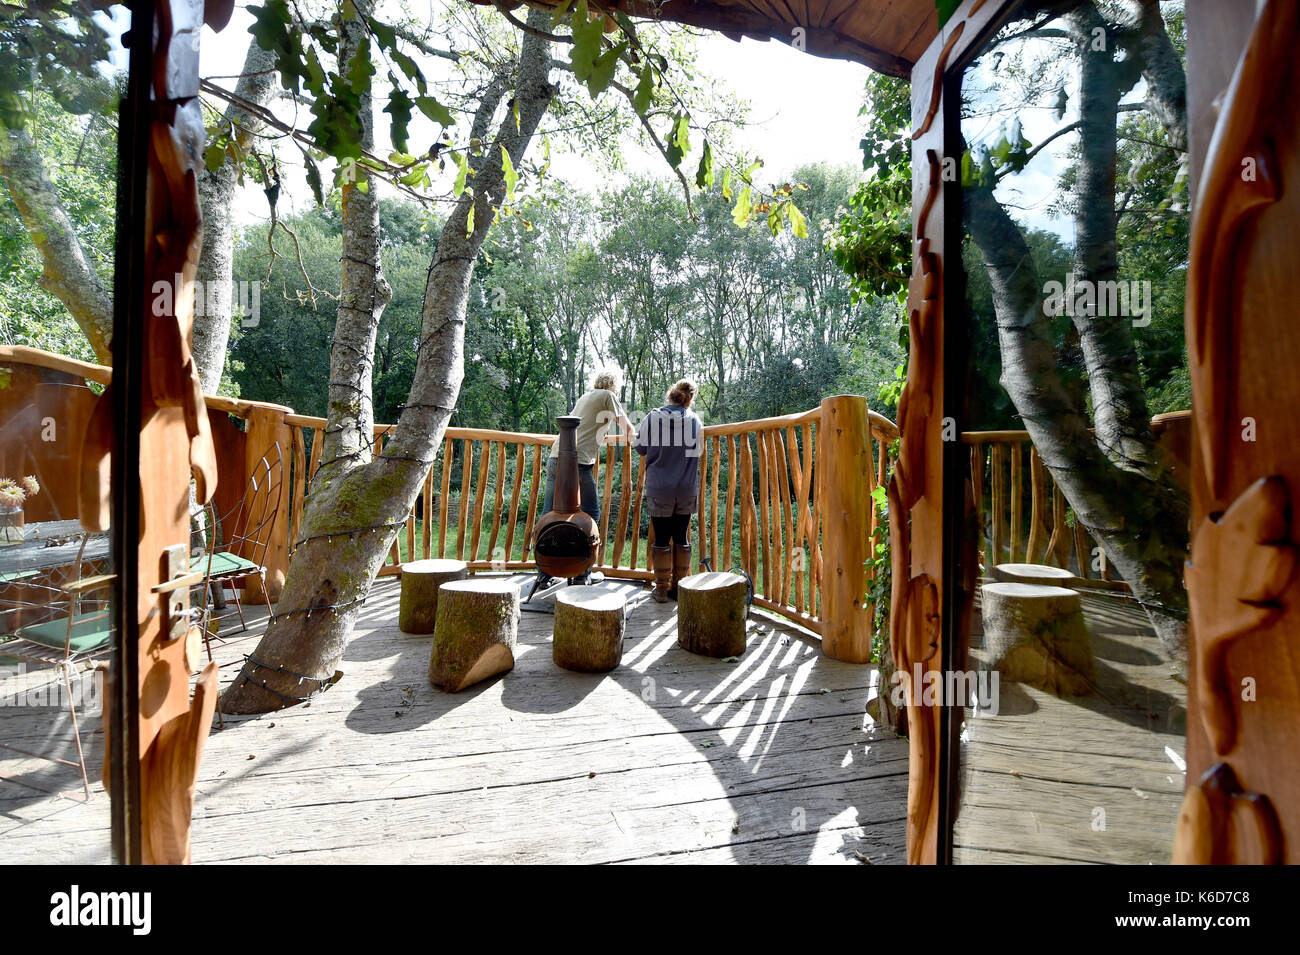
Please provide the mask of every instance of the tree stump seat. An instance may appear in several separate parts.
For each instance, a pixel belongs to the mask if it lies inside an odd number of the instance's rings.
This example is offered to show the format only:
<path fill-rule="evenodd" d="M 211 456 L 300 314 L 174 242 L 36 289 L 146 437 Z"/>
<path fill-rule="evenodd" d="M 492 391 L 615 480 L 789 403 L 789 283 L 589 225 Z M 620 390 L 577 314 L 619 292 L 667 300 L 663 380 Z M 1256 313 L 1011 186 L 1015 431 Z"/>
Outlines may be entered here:
<path fill-rule="evenodd" d="M 477 578 L 452 581 L 442 584 L 439 594 L 429 674 L 431 684 L 447 692 L 455 692 L 513 668 L 520 612 L 518 586 L 509 580 Z"/>
<path fill-rule="evenodd" d="M 984 647 L 990 657 L 990 665 L 1011 680 L 1029 684 L 1061 696 L 1087 694 L 1092 689 L 1094 668 L 1090 641 L 1078 592 L 1061 587 L 1011 582 L 999 582 L 983 585 L 981 609 Z"/>
<path fill-rule="evenodd" d="M 743 575 L 727 572 L 705 572 L 682 578 L 678 583 L 677 641 L 684 649 L 694 653 L 719 658 L 742 655 L 746 649 L 746 633 L 748 586 Z"/>
<path fill-rule="evenodd" d="M 1068 570 L 1050 565 L 1023 563 L 996 564 L 993 571 L 995 581 L 1071 588 L 1077 579 L 1075 575 Z"/>
<path fill-rule="evenodd" d="M 448 581 L 467 579 L 468 573 L 466 561 L 450 559 L 425 559 L 402 564 L 400 579 L 399 629 L 404 633 L 417 634 L 429 634 L 435 631 L 439 588 Z"/>
<path fill-rule="evenodd" d="M 626 598 L 619 594 L 599 591 L 589 587 L 570 587 L 556 595 L 554 605 L 553 662 L 562 668 L 579 672 L 606 672 L 614 669 L 620 664 L 626 623 Z"/>

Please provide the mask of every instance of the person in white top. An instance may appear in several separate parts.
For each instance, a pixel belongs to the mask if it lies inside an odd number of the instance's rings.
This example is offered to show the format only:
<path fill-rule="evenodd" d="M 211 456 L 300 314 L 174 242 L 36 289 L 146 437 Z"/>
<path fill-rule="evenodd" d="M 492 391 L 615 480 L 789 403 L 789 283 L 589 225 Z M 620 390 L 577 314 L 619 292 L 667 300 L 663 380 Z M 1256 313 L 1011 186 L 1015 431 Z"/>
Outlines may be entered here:
<path fill-rule="evenodd" d="M 600 515 L 600 503 L 593 470 L 598 457 L 601 439 L 609 430 L 611 424 L 617 424 L 626 438 L 630 440 L 635 432 L 615 393 L 622 385 L 622 373 L 616 368 L 599 371 L 594 379 L 592 388 L 576 401 L 570 415 L 581 419 L 575 434 L 582 510 L 598 523 Z M 558 437 L 551 449 L 547 463 L 545 491 L 542 514 L 552 510 L 556 479 L 556 463 L 558 459 Z"/>

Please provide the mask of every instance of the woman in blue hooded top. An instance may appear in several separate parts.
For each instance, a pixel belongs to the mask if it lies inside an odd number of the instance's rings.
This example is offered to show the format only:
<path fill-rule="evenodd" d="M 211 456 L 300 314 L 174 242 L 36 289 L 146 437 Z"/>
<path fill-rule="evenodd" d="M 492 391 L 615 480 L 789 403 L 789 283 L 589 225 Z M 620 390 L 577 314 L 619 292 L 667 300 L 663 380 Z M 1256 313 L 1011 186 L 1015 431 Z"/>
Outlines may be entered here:
<path fill-rule="evenodd" d="M 689 541 L 690 516 L 697 511 L 699 480 L 699 458 L 703 446 L 702 423 L 690 407 L 699 389 L 693 381 L 682 379 L 667 392 L 665 405 L 649 413 L 638 428 L 636 451 L 644 457 L 646 506 L 653 526 L 655 543 L 651 550 L 655 586 L 652 596 L 660 603 L 676 597 L 677 582 L 690 573 L 691 548 Z"/>

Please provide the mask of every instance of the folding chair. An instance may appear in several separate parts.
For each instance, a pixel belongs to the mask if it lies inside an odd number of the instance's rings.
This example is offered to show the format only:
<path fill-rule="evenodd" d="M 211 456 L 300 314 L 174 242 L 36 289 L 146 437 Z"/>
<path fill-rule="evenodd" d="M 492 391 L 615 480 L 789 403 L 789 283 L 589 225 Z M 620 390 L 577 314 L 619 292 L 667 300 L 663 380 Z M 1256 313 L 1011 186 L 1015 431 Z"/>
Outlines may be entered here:
<path fill-rule="evenodd" d="M 8 601 L 0 616 L 9 639 L 0 640 L 0 655 L 40 666 L 54 666 L 61 672 L 78 755 L 77 763 L 45 753 L 27 751 L 0 741 L 0 747 L 29 756 L 79 768 L 86 797 L 91 798 L 72 685 L 72 674 L 84 664 L 110 652 L 112 628 L 106 600 L 92 601 L 103 605 L 89 612 L 84 608 L 91 602 L 86 595 L 109 586 L 115 578 L 110 574 L 81 577 L 82 561 L 88 536 L 83 535 L 71 578 L 55 586 L 23 580 L 23 589 L 47 596 L 43 601 Z M 53 612 L 49 619 L 9 629 L 7 625 L 23 611 Z"/>
<path fill-rule="evenodd" d="M 208 655 L 211 660 L 211 639 L 223 620 L 238 615 L 242 627 L 229 633 L 243 632 L 247 626 L 236 582 L 257 576 L 265 590 L 266 576 L 265 557 L 278 514 L 283 476 L 283 461 L 279 443 L 275 442 L 260 458 L 248 480 L 243 497 L 223 516 L 217 516 L 215 502 L 208 505 L 210 522 L 206 554 L 200 566 L 204 571 L 202 627 Z M 231 584 L 236 611 L 214 615 L 211 596 L 213 583 L 220 587 Z"/>

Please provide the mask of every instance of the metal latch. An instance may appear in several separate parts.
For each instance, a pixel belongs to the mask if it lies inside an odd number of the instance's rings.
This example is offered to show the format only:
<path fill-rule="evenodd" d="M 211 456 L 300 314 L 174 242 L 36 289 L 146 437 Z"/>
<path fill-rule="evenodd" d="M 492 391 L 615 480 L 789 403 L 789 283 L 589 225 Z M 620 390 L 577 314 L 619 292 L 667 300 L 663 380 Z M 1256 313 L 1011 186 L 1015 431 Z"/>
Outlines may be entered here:
<path fill-rule="evenodd" d="M 190 572 L 188 548 L 185 544 L 177 544 L 165 549 L 163 554 L 166 566 L 166 580 L 152 588 L 152 593 L 166 595 L 168 607 L 168 623 L 166 640 L 171 641 L 186 636 L 192 624 L 190 609 L 190 588 L 202 582 L 204 575 L 201 571 Z"/>

